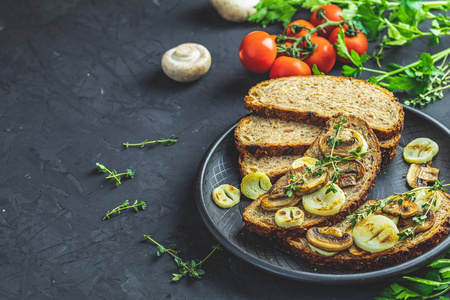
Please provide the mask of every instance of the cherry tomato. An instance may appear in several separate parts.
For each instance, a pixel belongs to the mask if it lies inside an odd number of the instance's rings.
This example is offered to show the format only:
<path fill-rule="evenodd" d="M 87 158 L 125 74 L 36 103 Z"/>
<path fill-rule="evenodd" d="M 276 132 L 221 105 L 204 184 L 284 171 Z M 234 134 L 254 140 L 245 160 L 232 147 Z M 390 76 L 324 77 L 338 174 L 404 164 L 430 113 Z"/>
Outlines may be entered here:
<path fill-rule="evenodd" d="M 268 71 L 273 63 L 276 57 L 277 53 L 277 49 L 276 44 L 274 40 L 268 33 L 261 31 L 255 31 L 248 34 L 243 40 L 240 46 L 239 51 L 239 57 L 244 67 L 248 70 L 252 72 L 259 73 L 264 73 Z"/>
<path fill-rule="evenodd" d="M 329 41 L 322 37 L 316 36 L 312 36 L 311 41 L 313 45 L 317 45 L 316 50 L 305 58 L 304 61 L 312 69 L 314 64 L 317 66 L 318 70 L 324 73 L 328 73 L 333 67 L 335 63 L 336 59 L 336 53 L 332 45 Z"/>
<path fill-rule="evenodd" d="M 302 37 L 308 33 L 310 31 L 307 29 L 301 29 L 299 32 L 295 33 L 292 32 L 291 27 L 292 26 L 295 24 L 297 24 L 303 27 L 309 28 L 311 29 L 315 28 L 315 26 L 309 22 L 305 20 L 300 19 L 290 23 L 286 28 L 284 32 L 284 36 L 285 35 L 288 37 L 295 37 L 299 38 Z M 317 35 L 317 33 L 315 33 L 311 35 Z"/>
<path fill-rule="evenodd" d="M 322 18 L 319 12 L 319 11 L 323 11 L 325 15 L 326 18 L 331 21 L 343 21 L 344 19 L 340 16 L 342 12 L 342 9 L 336 5 L 332 4 L 328 4 L 330 5 L 324 5 L 320 7 L 311 15 L 311 19 L 310 20 L 313 25 L 317 27 L 318 26 L 324 23 L 325 23 L 325 19 Z M 336 27 L 337 26 L 328 26 L 323 29 L 324 30 L 319 31 L 319 36 L 321 36 L 327 38 L 330 34 Z"/>
<path fill-rule="evenodd" d="M 348 30 L 348 26 L 344 24 L 343 29 L 345 34 L 345 38 L 346 46 L 351 55 L 351 50 L 353 50 L 360 55 L 367 52 L 368 48 L 368 42 L 366 36 L 358 29 L 355 36 L 351 36 L 347 34 L 354 34 L 353 30 Z M 333 45 L 337 43 L 338 33 L 342 29 L 338 27 L 332 31 L 328 39 Z M 351 60 L 342 57 L 337 54 L 337 59 L 342 62 L 350 64 Z"/>
<path fill-rule="evenodd" d="M 296 76 L 306 76 L 311 75 L 311 70 L 309 66 L 304 62 L 296 58 L 283 56 L 276 59 L 273 64 L 270 70 L 270 79 L 273 79 L 281 77 Z"/>

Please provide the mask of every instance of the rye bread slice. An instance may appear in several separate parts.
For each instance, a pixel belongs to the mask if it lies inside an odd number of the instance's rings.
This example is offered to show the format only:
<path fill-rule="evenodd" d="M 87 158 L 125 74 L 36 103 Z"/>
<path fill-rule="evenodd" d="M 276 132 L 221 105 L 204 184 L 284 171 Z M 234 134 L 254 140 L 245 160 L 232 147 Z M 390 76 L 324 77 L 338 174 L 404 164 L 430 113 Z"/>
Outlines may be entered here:
<path fill-rule="evenodd" d="M 239 159 L 239 167 L 242 178 L 248 174 L 258 172 L 266 174 L 270 179 L 273 184 L 276 181 L 284 174 L 289 171 L 294 161 L 303 155 L 294 155 L 272 156 L 255 157 L 255 156 L 240 154 Z"/>
<path fill-rule="evenodd" d="M 284 120 L 277 118 L 267 118 L 251 115 L 242 118 L 236 127 L 234 134 L 236 146 L 239 152 L 244 154 L 258 157 L 265 156 L 298 155 L 302 155 L 314 141 L 321 131 L 323 127 L 310 124 Z"/>
<path fill-rule="evenodd" d="M 424 253 L 435 246 L 447 236 L 450 230 L 450 195 L 443 193 L 444 197 L 439 208 L 436 212 L 436 221 L 434 225 L 430 230 L 416 234 L 414 239 L 409 238 L 405 240 L 397 242 L 394 247 L 381 252 L 375 253 L 366 252 L 361 255 L 354 255 L 346 250 L 339 253 L 333 256 L 325 256 L 311 250 L 305 237 L 287 237 L 284 243 L 291 254 L 304 259 L 314 265 L 330 267 L 338 269 L 361 269 L 366 270 L 373 269 L 377 269 L 391 265 L 399 264 Z M 335 225 L 335 226 L 345 231 L 352 226 L 347 219 Z"/>
<path fill-rule="evenodd" d="M 366 121 L 380 140 L 386 140 L 395 137 L 403 130 L 404 115 L 403 109 L 391 92 L 377 85 L 361 80 L 344 77 L 326 76 L 294 76 L 264 81 L 251 88 L 245 99 L 245 108 L 257 115 L 268 117 L 277 117 L 281 119 L 296 121 L 322 126 L 335 114 L 339 112 L 357 116 Z"/>
<path fill-rule="evenodd" d="M 367 125 L 365 121 L 353 116 L 343 116 L 347 119 L 344 128 L 352 129 L 360 133 L 368 143 L 368 152 L 364 157 L 359 159 L 367 171 L 362 178 L 358 180 L 357 184 L 353 186 L 342 188 L 346 196 L 346 201 L 344 205 L 338 213 L 334 215 L 325 217 L 307 213 L 303 208 L 301 201 L 296 205 L 305 212 L 305 222 L 300 226 L 288 228 L 282 228 L 276 225 L 274 216 L 276 212 L 270 212 L 263 209 L 260 204 L 262 197 L 257 198 L 246 208 L 243 214 L 243 219 L 247 229 L 265 237 L 286 236 L 294 233 L 301 234 L 305 232 L 308 228 L 316 226 L 328 226 L 340 221 L 342 218 L 351 213 L 365 201 L 372 188 L 375 183 L 376 176 L 381 166 L 381 157 L 378 140 L 373 132 Z M 319 138 L 317 138 L 305 153 L 305 156 L 321 159 L 325 159 L 325 154 L 320 151 L 319 144 Z M 330 132 L 334 132 L 333 126 L 339 124 L 343 115 L 339 114 L 329 120 L 319 136 L 320 137 Z"/>
<path fill-rule="evenodd" d="M 234 134 L 236 147 L 241 154 L 257 157 L 270 156 L 303 155 L 321 131 L 323 127 L 302 122 L 288 121 L 277 118 L 268 118 L 251 115 L 242 118 L 236 127 Z M 400 134 L 387 140 L 379 141 L 383 165 L 390 163 L 395 156 L 401 135 Z M 243 163 L 240 166 L 242 176 L 246 176 L 249 172 L 244 170 L 258 169 L 262 169 L 261 163 L 275 164 L 270 159 L 260 160 L 244 157 L 239 161 Z M 290 161 L 287 159 L 274 159 L 279 161 L 281 163 Z M 279 169 L 285 170 L 287 166 L 282 164 Z M 279 171 L 275 174 L 280 175 Z"/>

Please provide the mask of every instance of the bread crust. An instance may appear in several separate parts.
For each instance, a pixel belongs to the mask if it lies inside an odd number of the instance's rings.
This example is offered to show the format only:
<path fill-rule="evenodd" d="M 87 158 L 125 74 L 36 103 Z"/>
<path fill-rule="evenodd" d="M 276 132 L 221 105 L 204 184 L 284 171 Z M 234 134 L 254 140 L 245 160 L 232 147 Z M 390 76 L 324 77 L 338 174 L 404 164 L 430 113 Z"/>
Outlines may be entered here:
<path fill-rule="evenodd" d="M 286 121 L 276 118 L 266 118 L 254 116 L 246 116 L 241 119 L 234 132 L 234 137 L 237 150 L 242 154 L 257 157 L 272 156 L 303 155 L 319 133 L 320 127 L 298 122 L 290 121 Z M 382 158 L 382 164 L 386 165 L 392 161 L 396 154 L 401 135 L 399 135 L 387 140 L 379 141 Z M 250 159 L 240 158 L 239 165 L 242 177 L 248 174 L 251 167 L 245 163 Z M 267 175 L 272 179 L 276 180 L 285 172 L 289 166 L 281 166 L 280 170 Z M 283 135 L 285 131 L 290 131 L 285 135 L 289 136 L 289 142 L 281 142 L 277 139 L 279 135 Z M 267 136 L 263 139 L 254 136 L 262 134 Z M 253 141 L 248 141 L 250 135 Z M 260 142 L 262 140 L 267 142 Z"/>
<path fill-rule="evenodd" d="M 315 139 L 320 132 L 322 128 L 319 126 L 291 121 L 282 120 L 277 118 L 265 118 L 251 115 L 242 118 L 236 127 L 234 133 L 236 147 L 240 153 L 257 157 L 268 156 L 299 155 L 303 155 Z"/>
<path fill-rule="evenodd" d="M 271 156 L 256 158 L 256 157 L 240 154 L 239 157 L 239 168 L 242 178 L 246 176 L 247 174 L 255 172 L 260 172 L 264 173 L 268 176 L 272 183 L 276 182 L 278 179 L 288 171 L 294 160 L 301 157 L 301 155 L 278 156 Z M 265 164 L 273 165 L 273 164 L 277 163 L 277 167 L 270 170 L 265 170 L 267 169 Z"/>
<path fill-rule="evenodd" d="M 270 85 L 274 82 L 279 81 L 291 81 L 296 84 L 305 80 L 309 80 L 313 77 L 312 81 L 320 83 L 323 79 L 332 81 L 335 84 L 350 83 L 357 85 L 369 87 L 375 91 L 381 96 L 388 98 L 393 110 L 397 112 L 398 116 L 396 120 L 392 120 L 392 124 L 388 128 L 384 128 L 373 123 L 368 124 L 380 140 L 387 140 L 397 135 L 403 130 L 404 122 L 404 113 L 401 105 L 391 92 L 377 85 L 362 80 L 345 77 L 324 76 L 314 76 L 292 77 L 267 80 L 260 83 L 253 87 L 249 91 L 249 95 L 245 97 L 245 108 L 254 114 L 271 118 L 277 118 L 324 126 L 334 112 L 340 112 L 336 110 L 323 113 L 316 111 L 311 111 L 280 107 L 275 104 L 264 104 L 256 101 L 255 97 L 258 93 L 258 88 Z M 359 115 L 359 117 L 364 118 L 364 115 Z M 352 99 L 352 101 L 357 101 L 357 99 Z"/>
<path fill-rule="evenodd" d="M 260 204 L 262 196 L 260 197 L 247 206 L 243 214 L 243 220 L 247 229 L 265 237 L 284 237 L 290 235 L 302 235 L 308 228 L 316 226 L 326 226 L 333 225 L 347 215 L 351 213 L 365 201 L 375 183 L 376 175 L 380 168 L 381 164 L 381 155 L 379 149 L 379 143 L 375 135 L 364 120 L 358 118 L 353 116 L 345 116 L 347 126 L 351 127 L 355 124 L 359 131 L 365 138 L 369 145 L 370 152 L 362 159 L 363 165 L 367 168 L 372 168 L 372 172 L 368 173 L 364 176 L 365 181 L 360 183 L 356 186 L 343 189 L 346 194 L 348 201 L 341 209 L 338 213 L 332 216 L 325 217 L 313 215 L 306 212 L 301 203 L 297 204 L 305 213 L 305 220 L 302 225 L 286 229 L 277 226 L 274 219 L 275 212 L 268 212 L 261 208 Z M 319 138 L 317 138 L 305 154 L 305 156 L 314 157 L 319 159 L 324 158 L 324 154 L 321 153 L 319 147 Z M 334 125 L 340 122 L 342 114 L 339 114 L 327 123 L 320 136 L 332 130 Z"/>
<path fill-rule="evenodd" d="M 330 267 L 338 269 L 356 269 L 360 270 L 379 269 L 391 265 L 399 264 L 417 256 L 421 255 L 435 246 L 449 234 L 450 230 L 450 222 L 449 218 L 450 212 L 450 196 L 444 193 L 445 199 L 441 204 L 441 208 L 438 210 L 439 214 L 436 222 L 432 229 L 422 233 L 417 234 L 413 240 L 409 239 L 404 241 L 399 241 L 393 248 L 377 253 L 371 253 L 367 252 L 359 256 L 351 255 L 348 251 L 344 251 L 333 256 L 325 256 L 313 251 L 307 246 L 307 240 L 303 237 L 288 237 L 282 242 L 289 251 L 293 255 L 304 259 L 314 265 Z"/>

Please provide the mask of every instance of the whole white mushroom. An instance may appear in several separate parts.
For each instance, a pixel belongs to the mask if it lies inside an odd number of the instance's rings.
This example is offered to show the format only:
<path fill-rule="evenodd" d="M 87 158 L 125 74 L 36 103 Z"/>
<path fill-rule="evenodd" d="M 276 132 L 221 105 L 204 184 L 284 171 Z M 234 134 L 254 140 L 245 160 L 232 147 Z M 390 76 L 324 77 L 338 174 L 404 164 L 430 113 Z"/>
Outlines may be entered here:
<path fill-rule="evenodd" d="M 219 14 L 225 19 L 229 21 L 236 22 L 243 22 L 247 20 L 249 16 L 256 12 L 255 5 L 259 3 L 259 0 L 209 0 L 213 5 Z"/>
<path fill-rule="evenodd" d="M 185 43 L 167 51 L 163 56 L 161 62 L 164 73 L 173 80 L 181 82 L 190 82 L 198 79 L 204 75 L 209 70 L 211 63 L 211 56 L 209 51 L 202 45 L 194 43 Z"/>

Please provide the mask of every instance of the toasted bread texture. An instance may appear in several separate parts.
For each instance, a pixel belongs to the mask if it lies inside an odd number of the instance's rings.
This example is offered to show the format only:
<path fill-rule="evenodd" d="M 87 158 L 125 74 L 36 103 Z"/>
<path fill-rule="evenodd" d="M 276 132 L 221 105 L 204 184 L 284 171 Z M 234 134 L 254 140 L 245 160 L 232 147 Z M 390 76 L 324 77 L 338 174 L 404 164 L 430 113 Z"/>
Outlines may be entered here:
<path fill-rule="evenodd" d="M 285 241 L 285 245 L 293 255 L 300 257 L 315 265 L 322 266 L 331 267 L 339 269 L 364 269 L 362 270 L 376 269 L 401 263 L 418 256 L 429 250 L 439 243 L 443 238 L 447 236 L 450 230 L 450 223 L 449 219 L 450 213 L 450 195 L 444 193 L 444 197 L 439 208 L 436 212 L 436 219 L 435 223 L 431 229 L 425 232 L 417 233 L 413 239 L 409 238 L 405 240 L 399 241 L 391 248 L 377 253 L 372 253 L 365 251 L 359 255 L 353 255 L 347 250 L 340 252 L 333 256 L 324 256 L 310 249 L 307 239 L 303 237 L 287 237 Z M 347 219 L 334 226 L 344 231 L 351 230 L 351 224 Z"/>
<path fill-rule="evenodd" d="M 303 155 L 308 148 L 317 137 L 323 127 L 315 125 L 299 122 L 282 120 L 278 118 L 268 118 L 251 115 L 241 119 L 236 128 L 234 134 L 236 147 L 241 154 L 248 156 L 262 157 L 263 156 L 280 156 L 284 158 L 263 159 L 259 160 L 246 157 L 240 160 L 240 170 L 243 177 L 254 170 L 264 169 L 263 163 L 271 166 L 271 173 L 279 175 L 273 177 L 277 178 L 287 168 L 289 168 L 290 164 L 284 164 L 289 162 L 292 155 Z M 379 141 L 382 158 L 382 164 L 385 165 L 391 162 L 395 156 L 401 135 L 383 141 Z M 278 162 L 280 170 L 278 172 L 274 172 L 273 166 Z"/>
<path fill-rule="evenodd" d="M 314 141 L 321 131 L 322 127 L 310 124 L 284 120 L 277 118 L 267 118 L 251 115 L 241 119 L 236 128 L 234 135 L 237 149 L 241 153 L 258 157 L 265 156 L 298 155 L 302 155 Z"/>
<path fill-rule="evenodd" d="M 270 179 L 272 183 L 279 179 L 282 175 L 289 171 L 294 161 L 303 155 L 294 155 L 272 156 L 255 157 L 250 155 L 240 154 L 239 159 L 239 167 L 242 178 L 246 176 L 247 174 L 256 172 L 265 173 Z"/>
<path fill-rule="evenodd" d="M 275 220 L 275 212 L 266 211 L 261 206 L 262 196 L 253 201 L 245 210 L 243 214 L 243 219 L 248 230 L 253 231 L 264 237 L 286 236 L 292 234 L 303 234 L 309 227 L 331 225 L 339 221 L 344 217 L 352 212 L 364 202 L 374 185 L 377 173 L 381 165 L 381 157 L 378 140 L 373 132 L 367 125 L 365 121 L 353 116 L 345 116 L 346 120 L 344 128 L 352 129 L 360 133 L 368 143 L 368 152 L 364 157 L 359 159 L 365 169 L 365 173 L 358 181 L 356 185 L 342 188 L 346 197 L 345 203 L 338 213 L 334 215 L 325 217 L 308 213 L 303 208 L 301 201 L 296 206 L 306 212 L 304 221 L 302 225 L 288 228 L 283 228 L 276 225 Z M 341 114 L 331 119 L 310 147 L 305 153 L 305 156 L 327 160 L 324 153 L 321 152 L 319 145 L 320 137 L 335 131 L 333 127 L 341 122 L 342 116 Z"/>
<path fill-rule="evenodd" d="M 345 77 L 325 76 L 294 76 L 264 81 L 251 88 L 245 99 L 245 108 L 257 115 L 301 122 L 322 126 L 335 114 L 340 112 L 357 116 L 366 121 L 376 134 L 379 140 L 387 140 L 396 136 L 403 130 L 404 118 L 403 108 L 395 98 L 391 92 L 377 85 L 365 81 Z"/>

